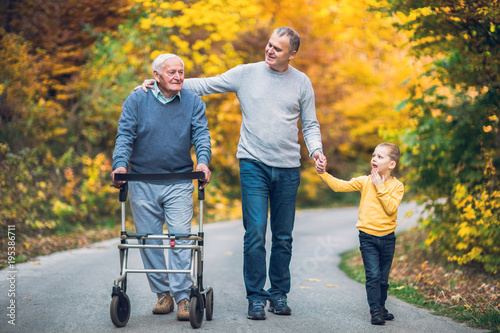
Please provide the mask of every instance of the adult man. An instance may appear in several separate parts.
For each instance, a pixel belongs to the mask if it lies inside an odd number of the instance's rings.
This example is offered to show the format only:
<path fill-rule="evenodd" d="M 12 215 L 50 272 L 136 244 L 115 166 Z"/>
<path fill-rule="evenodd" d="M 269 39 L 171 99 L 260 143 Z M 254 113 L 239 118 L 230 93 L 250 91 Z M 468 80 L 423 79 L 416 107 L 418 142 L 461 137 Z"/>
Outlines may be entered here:
<path fill-rule="evenodd" d="M 162 54 L 153 61 L 152 70 L 155 80 L 154 89 L 146 94 L 142 92 L 132 92 L 125 101 L 119 123 L 113 160 L 113 171 L 111 175 L 114 185 L 120 187 L 124 182 L 114 181 L 115 173 L 127 173 L 127 167 L 134 173 L 173 173 L 188 172 L 194 170 L 190 150 L 194 144 L 197 157 L 197 170 L 205 173 L 204 188 L 209 181 L 211 173 L 208 166 L 211 158 L 211 146 L 207 120 L 205 114 L 205 104 L 199 96 L 182 88 L 184 79 L 184 64 L 181 58 L 172 54 Z M 129 184 L 130 202 L 137 232 L 142 233 L 162 234 L 165 220 L 169 233 L 191 233 L 193 181 L 171 181 L 169 182 L 133 182 Z M 158 295 L 158 303 L 153 309 L 154 314 L 165 314 L 173 311 L 175 298 L 178 305 L 177 320 L 189 320 L 189 302 L 191 282 L 186 274 L 147 273 L 151 290 Z M 141 249 L 141 255 L 145 269 L 166 269 L 165 259 L 163 249 Z M 186 270 L 190 265 L 190 251 L 174 249 L 169 251 L 169 265 L 171 269 Z M 148 244 L 161 244 L 163 240 L 148 240 Z M 181 245 L 190 241 L 177 241 Z"/>
<path fill-rule="evenodd" d="M 291 315 L 291 310 L 287 303 L 287 295 L 291 286 L 289 266 L 292 252 L 292 233 L 295 215 L 296 196 L 300 180 L 300 149 L 297 122 L 300 117 L 306 144 L 311 156 L 315 159 L 325 160 L 322 150 L 320 129 L 316 116 L 313 87 L 307 75 L 288 65 L 295 56 L 300 44 L 300 36 L 290 27 L 281 27 L 274 30 L 265 49 L 265 61 L 256 63 L 240 65 L 220 75 L 210 78 L 187 79 L 184 86 L 200 95 L 235 92 L 239 100 L 242 112 L 242 120 L 237 155 L 239 160 L 242 201 L 243 222 L 245 230 L 244 243 L 244 281 L 249 302 L 248 319 L 265 320 L 264 306 L 270 301 L 269 311 L 282 315 Z M 269 268 L 270 289 L 264 290 L 266 279 L 266 261 L 265 238 L 269 204 L 271 218 L 272 244 Z M 143 89 L 148 85 L 146 80 Z"/>

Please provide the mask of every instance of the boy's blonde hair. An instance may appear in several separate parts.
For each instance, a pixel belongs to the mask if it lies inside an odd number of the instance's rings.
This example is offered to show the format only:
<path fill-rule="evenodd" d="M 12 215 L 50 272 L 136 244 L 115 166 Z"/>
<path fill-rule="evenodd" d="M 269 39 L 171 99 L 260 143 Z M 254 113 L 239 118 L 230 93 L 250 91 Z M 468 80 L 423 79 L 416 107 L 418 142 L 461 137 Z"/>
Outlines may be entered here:
<path fill-rule="evenodd" d="M 400 151 L 399 147 L 394 144 L 390 143 L 382 143 L 377 146 L 378 147 L 384 147 L 388 148 L 389 157 L 394 161 L 396 162 L 396 165 L 399 161 L 400 157 Z"/>

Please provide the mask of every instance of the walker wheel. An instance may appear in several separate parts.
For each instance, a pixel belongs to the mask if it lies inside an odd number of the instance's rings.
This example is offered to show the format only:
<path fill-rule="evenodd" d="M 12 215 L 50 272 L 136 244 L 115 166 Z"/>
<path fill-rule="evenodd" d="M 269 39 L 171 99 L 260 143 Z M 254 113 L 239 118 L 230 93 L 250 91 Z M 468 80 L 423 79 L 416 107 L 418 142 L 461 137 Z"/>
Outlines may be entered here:
<path fill-rule="evenodd" d="M 192 296 L 190 302 L 190 310 L 189 308 L 190 320 L 191 325 L 193 328 L 197 328 L 201 327 L 201 326 L 203 319 L 203 307 L 202 300 L 199 298 L 202 296 Z"/>
<path fill-rule="evenodd" d="M 206 294 L 206 319 L 207 321 L 211 321 L 213 317 L 213 306 L 214 302 L 213 293 L 213 289 L 211 288 L 210 287 Z"/>
<path fill-rule="evenodd" d="M 110 307 L 110 316 L 112 321 L 115 326 L 120 327 L 125 327 L 129 319 L 131 310 L 129 297 L 124 293 L 122 293 L 121 296 L 115 295 L 112 299 Z"/>

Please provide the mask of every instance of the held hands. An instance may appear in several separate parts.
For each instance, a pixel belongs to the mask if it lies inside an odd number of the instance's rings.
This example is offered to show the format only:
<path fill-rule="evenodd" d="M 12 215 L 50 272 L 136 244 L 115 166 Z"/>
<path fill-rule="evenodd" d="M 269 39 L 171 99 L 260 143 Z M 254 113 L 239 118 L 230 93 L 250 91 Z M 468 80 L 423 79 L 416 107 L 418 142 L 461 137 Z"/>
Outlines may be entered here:
<path fill-rule="evenodd" d="M 327 162 L 327 160 L 324 154 L 318 150 L 316 152 L 315 150 L 313 157 L 315 161 L 315 165 L 316 171 L 320 174 L 324 173 L 326 168 Z"/>
<path fill-rule="evenodd" d="M 200 171 L 204 172 L 205 176 L 205 178 L 201 179 L 201 184 L 199 187 L 200 190 L 203 190 L 209 184 L 211 176 L 211 172 L 206 164 L 202 163 L 198 164 L 195 170 L 196 171 Z"/>
<path fill-rule="evenodd" d="M 136 86 L 134 89 L 134 91 L 140 88 L 142 88 L 143 91 L 147 92 L 147 88 L 153 89 L 155 80 L 153 79 L 147 79 L 141 84 L 143 85 Z"/>
<path fill-rule="evenodd" d="M 375 187 L 381 185 L 385 183 L 385 176 L 381 176 L 375 169 L 372 169 L 371 172 L 371 178 L 373 183 Z"/>

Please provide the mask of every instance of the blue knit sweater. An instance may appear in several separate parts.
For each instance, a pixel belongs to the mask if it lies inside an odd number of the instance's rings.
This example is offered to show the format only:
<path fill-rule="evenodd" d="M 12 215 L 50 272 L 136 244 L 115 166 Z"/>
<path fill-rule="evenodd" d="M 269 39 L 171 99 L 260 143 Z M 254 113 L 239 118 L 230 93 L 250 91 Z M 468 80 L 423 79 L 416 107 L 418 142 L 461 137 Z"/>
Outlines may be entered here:
<path fill-rule="evenodd" d="M 122 113 L 119 121 L 113 160 L 113 170 L 121 166 L 125 167 L 129 166 L 129 173 L 169 173 L 188 172 L 193 170 L 193 161 L 191 157 L 191 146 L 195 147 L 197 163 L 204 163 L 208 166 L 211 159 L 211 150 L 210 135 L 208 127 L 208 122 L 205 115 L 205 104 L 198 95 L 185 89 L 181 89 L 181 98 L 177 98 L 166 104 L 160 103 L 150 90 L 146 93 L 140 89 L 131 93 L 124 103 Z"/>

